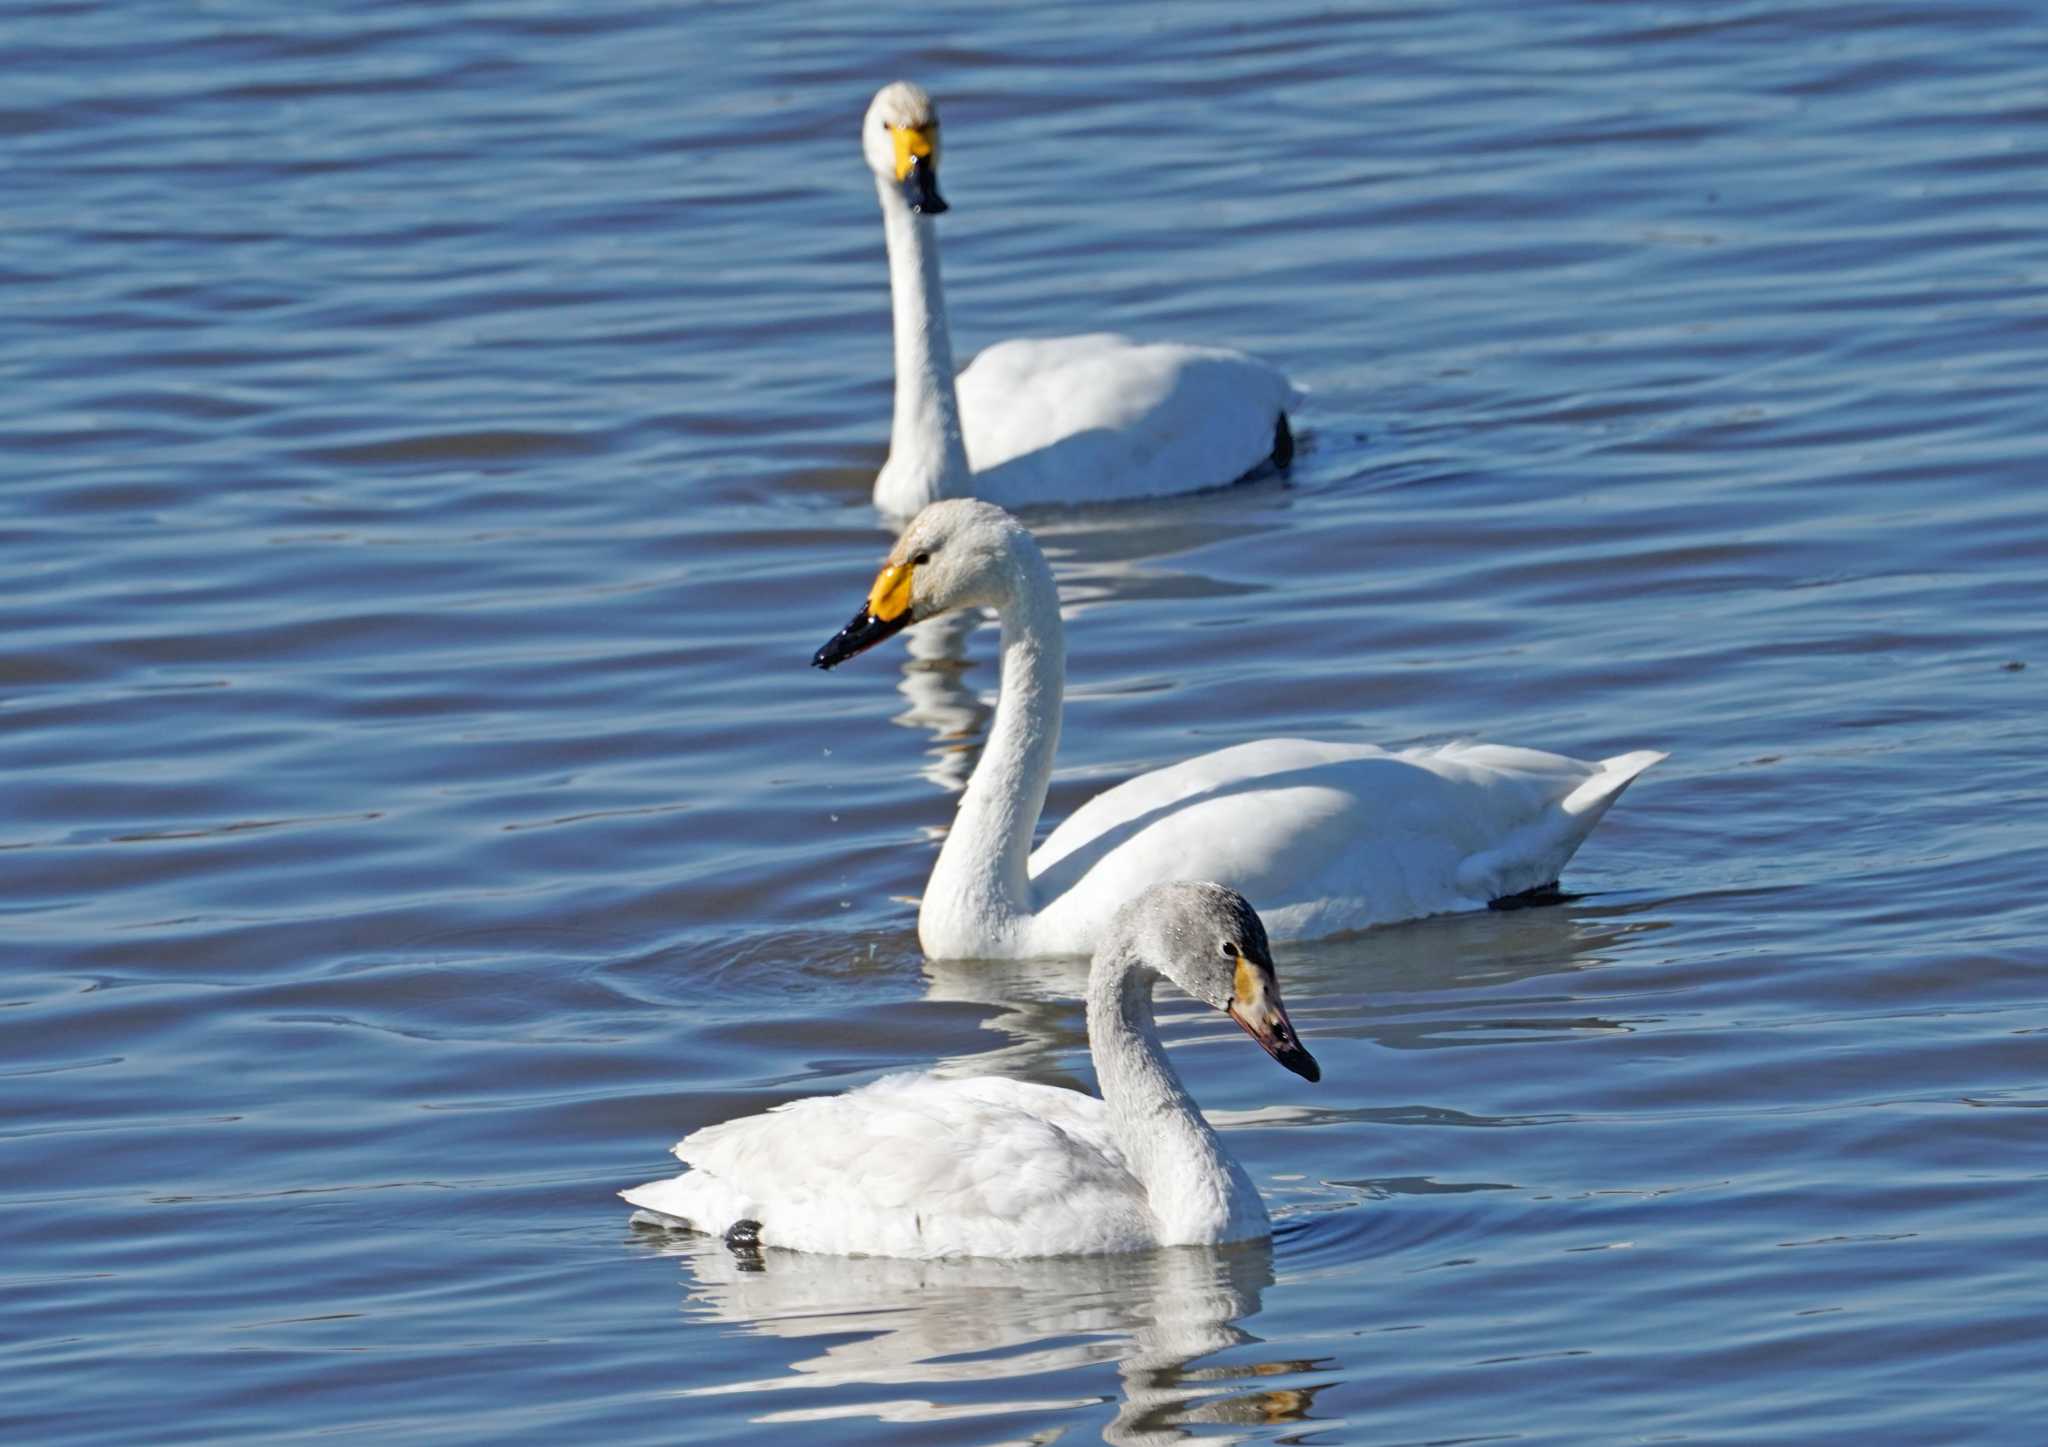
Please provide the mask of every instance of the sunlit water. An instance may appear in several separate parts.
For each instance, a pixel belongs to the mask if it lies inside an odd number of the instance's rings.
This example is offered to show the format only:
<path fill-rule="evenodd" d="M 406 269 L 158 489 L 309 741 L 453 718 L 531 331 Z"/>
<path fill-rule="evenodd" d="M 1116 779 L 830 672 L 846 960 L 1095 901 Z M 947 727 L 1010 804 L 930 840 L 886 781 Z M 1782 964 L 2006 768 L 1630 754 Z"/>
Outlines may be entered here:
<path fill-rule="evenodd" d="M 2038 1441 L 2048 1350 L 2043 698 L 2048 32 L 2029 6 L 1657 5 L 1011 7 L 20 5 L 4 17 L 0 547 L 1 1429 L 18 1442 L 438 1441 L 794 1442 Z M 1088 1084 L 1072 968 L 931 966 L 915 947 L 914 898 L 989 713 L 991 634 L 912 639 L 821 676 L 805 660 L 856 603 L 887 540 L 865 502 L 884 445 L 890 366 L 879 220 L 853 134 L 870 92 L 900 74 L 928 84 L 947 117 L 945 255 L 957 346 L 1102 326 L 1254 349 L 1312 388 L 1292 477 L 1191 500 L 1038 519 L 1067 591 L 1072 683 L 1052 816 L 1106 783 L 1208 746 L 1283 732 L 1395 744 L 1476 735 L 1583 755 L 1669 749 L 1580 854 L 1565 907 L 1428 921 L 1281 955 L 1288 996 L 1326 1079 L 1309 1087 L 1183 999 L 1162 999 L 1175 1057 L 1276 1211 L 1273 1244 L 1100 1263 L 737 1262 L 720 1244 L 634 1231 L 613 1190 L 664 1170 L 666 1144 L 696 1125 L 931 1062 Z"/>

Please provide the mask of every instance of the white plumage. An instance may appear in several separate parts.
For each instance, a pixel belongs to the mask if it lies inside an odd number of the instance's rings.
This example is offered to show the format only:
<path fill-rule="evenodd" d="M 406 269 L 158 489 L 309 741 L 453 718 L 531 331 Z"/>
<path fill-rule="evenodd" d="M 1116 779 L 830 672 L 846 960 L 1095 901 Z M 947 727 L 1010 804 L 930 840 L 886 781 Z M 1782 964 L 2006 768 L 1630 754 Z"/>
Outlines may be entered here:
<path fill-rule="evenodd" d="M 914 1257 L 1100 1254 L 1266 1235 L 1269 1223 L 1257 1192 L 1195 1108 L 1165 1057 L 1153 1024 L 1151 982 L 1163 971 L 1197 998 L 1228 1013 L 1283 1065 L 1314 1080 L 1319 1072 L 1286 1017 L 1259 917 L 1239 895 L 1209 884 L 1158 886 L 1120 911 L 1090 969 L 1087 1021 L 1102 1097 L 1000 1077 L 949 1079 L 927 1074 L 894 1074 L 840 1096 L 809 1098 L 694 1132 L 674 1148 L 691 1170 L 620 1193 L 627 1201 L 668 1221 L 719 1234 L 750 1221 L 760 1245 L 814 1252 Z"/>
<path fill-rule="evenodd" d="M 896 363 L 896 392 L 890 455 L 875 480 L 876 507 L 904 518 L 940 497 L 976 496 L 1016 507 L 1045 503 L 1100 502 L 1181 493 L 1229 484 L 1273 460 L 1285 465 L 1293 449 L 1285 415 L 1303 396 L 1279 370 L 1237 351 L 1181 344 L 1137 342 L 1111 333 L 1001 342 L 984 349 L 956 379 L 932 216 L 948 208 L 937 192 L 940 123 L 928 94 L 901 81 L 878 92 L 863 124 L 863 151 L 876 177 L 889 256 Z"/>
<path fill-rule="evenodd" d="M 932 497 L 977 496 L 1012 508 L 1052 502 L 1107 502 L 1187 492 L 1234 482 L 1274 459 L 1286 413 L 1302 396 L 1280 372 L 1237 351 L 1172 343 L 1142 343 L 1111 333 L 1051 339 L 1005 341 L 981 351 L 956 380 L 971 478 L 958 487 L 940 481 Z M 906 491 L 888 510 L 906 515 L 924 504 Z"/>
<path fill-rule="evenodd" d="M 1086 801 L 1031 854 L 1028 868 L 1042 907 L 1040 929 L 1056 943 L 1083 941 L 1114 906 L 1110 896 L 1136 879 L 1189 875 L 1230 880 L 1234 887 L 1276 901 L 1263 915 L 1278 938 L 1317 938 L 1394 921 L 1471 908 L 1556 881 L 1565 863 L 1629 781 L 1666 755 L 1646 750 L 1591 763 L 1530 749 L 1486 744 L 1455 744 L 1390 752 L 1375 746 L 1267 738 L 1224 749 L 1137 776 Z"/>
<path fill-rule="evenodd" d="M 1088 953 L 1120 902 L 1162 878 L 1214 878 L 1256 898 L 1276 937 L 1315 937 L 1464 908 L 1549 885 L 1628 783 L 1665 755 L 1647 750 L 1590 762 L 1523 748 L 1471 743 L 1390 752 L 1372 746 L 1274 738 L 1241 744 L 1140 775 L 1089 800 L 1031 851 L 1060 732 L 1065 650 L 1056 583 L 1034 540 L 1014 518 L 985 502 L 965 500 L 934 504 L 901 536 L 864 609 L 814 660 L 829 668 L 909 622 L 960 608 L 992 607 L 1002 621 L 1002 685 L 985 747 L 920 902 L 919 938 L 930 955 L 963 958 Z"/>
<path fill-rule="evenodd" d="M 720 1233 L 742 1220 L 761 1221 L 763 1243 L 808 1252 L 918 1257 L 1094 1254 L 1142 1249 L 1154 1241 L 1144 1196 L 1115 1142 L 1100 1098 L 1002 1077 L 948 1079 L 925 1073 L 892 1074 L 844 1095 L 799 1099 L 765 1113 L 700 1129 L 674 1147 L 691 1171 L 622 1193 L 634 1205 Z"/>

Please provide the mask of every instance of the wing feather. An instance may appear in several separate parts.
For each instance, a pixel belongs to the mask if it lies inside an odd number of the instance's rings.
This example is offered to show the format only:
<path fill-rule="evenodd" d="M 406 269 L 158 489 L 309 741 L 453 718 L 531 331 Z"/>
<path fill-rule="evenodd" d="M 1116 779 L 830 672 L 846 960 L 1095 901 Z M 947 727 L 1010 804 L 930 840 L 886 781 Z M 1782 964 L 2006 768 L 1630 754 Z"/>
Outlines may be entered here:
<path fill-rule="evenodd" d="M 1137 776 L 1088 800 L 1046 838 L 1029 862 L 1044 932 L 1037 946 L 1084 952 L 1119 902 L 1153 882 L 1187 878 L 1217 879 L 1255 899 L 1274 937 L 1312 937 L 1472 906 L 1551 881 L 1628 781 L 1662 756 L 1640 753 L 1594 764 L 1526 748 L 1471 743 L 1391 752 L 1371 746 L 1272 738 L 1223 749 Z"/>
<path fill-rule="evenodd" d="M 630 1201 L 717 1233 L 739 1218 L 760 1221 L 763 1243 L 812 1251 L 910 1256 L 1051 1254 L 1129 1249 L 1154 1228 L 1142 1193 L 1111 1138 L 1101 1100 L 1080 1093 L 998 1077 L 961 1080 L 899 1073 L 841 1095 L 806 1098 L 694 1132 L 674 1148 L 691 1171 L 625 1194 Z"/>
<path fill-rule="evenodd" d="M 1237 351 L 1180 344 L 1136 342 L 1110 333 L 1002 342 L 982 351 L 956 380 L 975 495 L 1012 507 L 1052 501 L 1103 501 L 1168 494 L 1227 484 L 1258 467 L 1273 453 L 1276 419 L 1303 395 L 1277 369 Z"/>

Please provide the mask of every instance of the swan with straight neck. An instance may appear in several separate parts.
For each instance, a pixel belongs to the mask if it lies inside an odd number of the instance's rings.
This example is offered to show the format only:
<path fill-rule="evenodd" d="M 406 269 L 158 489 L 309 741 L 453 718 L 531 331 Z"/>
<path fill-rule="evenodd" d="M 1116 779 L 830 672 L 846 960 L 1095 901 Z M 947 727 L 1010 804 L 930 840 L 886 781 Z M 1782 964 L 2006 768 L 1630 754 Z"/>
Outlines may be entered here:
<path fill-rule="evenodd" d="M 904 519 L 941 497 L 979 496 L 1014 506 L 1117 500 L 1192 491 L 1229 484 L 1268 465 L 1288 466 L 1295 446 L 1286 413 L 1302 396 L 1281 372 L 1240 352 L 1170 343 L 1141 343 L 1109 333 L 1003 342 L 985 348 L 956 379 L 933 217 L 950 210 L 938 189 L 942 134 L 936 107 L 924 89 L 898 81 L 877 92 L 862 124 L 862 142 L 883 215 L 891 287 L 896 376 L 889 456 L 875 479 L 874 502 L 882 511 Z"/>
<path fill-rule="evenodd" d="M 1665 755 L 1646 750 L 1590 762 L 1524 748 L 1472 743 L 1389 751 L 1372 746 L 1282 738 L 1244 743 L 1137 776 L 1089 800 L 1032 850 L 1060 736 L 1065 653 L 1056 582 L 1034 538 L 1017 520 L 993 504 L 964 498 L 930 505 L 901 534 L 860 610 L 812 659 L 828 670 L 917 621 L 964 608 L 991 608 L 1001 618 L 1000 689 L 990 732 L 919 904 L 919 937 L 927 953 L 942 958 L 1087 955 L 1122 902 L 1154 882 L 1210 877 L 1259 899 L 1276 938 L 1314 938 L 1439 912 L 1555 899 L 1558 873 L 1630 781 Z"/>

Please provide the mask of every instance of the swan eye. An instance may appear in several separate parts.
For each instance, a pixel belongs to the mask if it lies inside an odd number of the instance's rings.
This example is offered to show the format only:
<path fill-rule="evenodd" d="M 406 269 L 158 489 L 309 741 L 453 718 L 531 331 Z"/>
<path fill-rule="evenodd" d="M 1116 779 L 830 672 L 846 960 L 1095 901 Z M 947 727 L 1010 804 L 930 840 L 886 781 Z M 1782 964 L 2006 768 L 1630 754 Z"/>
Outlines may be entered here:
<path fill-rule="evenodd" d="M 918 552 L 912 559 L 913 564 L 920 566 L 928 564 L 931 556 L 930 552 L 927 550 Z"/>
<path fill-rule="evenodd" d="M 1236 945 L 1228 940 L 1221 942 L 1220 951 L 1225 958 L 1234 959 L 1238 957 L 1239 951 Z"/>

